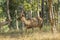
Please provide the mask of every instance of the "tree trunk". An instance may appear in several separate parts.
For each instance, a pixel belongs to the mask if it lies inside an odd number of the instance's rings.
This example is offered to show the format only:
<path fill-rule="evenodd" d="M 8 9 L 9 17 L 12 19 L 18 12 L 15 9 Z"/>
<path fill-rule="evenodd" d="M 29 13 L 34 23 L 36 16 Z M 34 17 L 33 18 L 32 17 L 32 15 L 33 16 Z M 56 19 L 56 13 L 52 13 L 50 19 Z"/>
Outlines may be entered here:
<path fill-rule="evenodd" d="M 43 20 L 44 21 L 44 16 L 43 18 L 44 14 L 44 0 L 42 0 L 42 2 L 41 6 L 42 4 L 41 9 L 42 7 L 41 11 L 40 16 Z M 44 26 L 43 24 L 44 22 L 42 24 Z"/>
<path fill-rule="evenodd" d="M 10 30 L 11 28 L 11 26 L 10 25 L 12 21 L 10 14 L 9 5 L 9 1 L 11 0 L 7 0 L 7 18 L 9 22 L 9 26 L 8 24 L 9 28 Z"/>
<path fill-rule="evenodd" d="M 18 23 L 17 17 L 18 19 L 17 14 L 17 10 L 15 10 L 16 18 L 16 26 L 17 30 L 19 30 Z"/>
<path fill-rule="evenodd" d="M 52 32 L 56 32 L 55 20 L 54 17 L 53 8 L 53 4 L 52 0 L 48 0 L 48 4 L 49 10 L 50 20 L 51 28 Z"/>
<path fill-rule="evenodd" d="M 29 13 L 29 18 L 32 18 L 32 8 Z M 32 0 L 30 0 L 30 4 L 32 5 Z"/>
<path fill-rule="evenodd" d="M 60 8 L 59 10 L 60 6 L 60 0 L 58 0 L 58 27 L 60 27 L 60 14 L 59 16 L 60 12 Z"/>
<path fill-rule="evenodd" d="M 40 0 L 38 0 L 38 4 L 36 5 L 38 5 L 37 10 L 38 8 L 37 12 L 39 18 L 40 17 L 39 12 L 40 12 L 39 8 L 40 10 Z"/>
<path fill-rule="evenodd" d="M 42 7 L 41 12 L 42 10 L 41 15 L 42 19 L 44 15 L 44 0 L 42 0 L 42 4 L 41 4 L 42 6 L 41 9 Z"/>
<path fill-rule="evenodd" d="M 9 20 L 11 21 L 11 19 L 9 9 L 9 0 L 7 0 L 7 15 Z"/>

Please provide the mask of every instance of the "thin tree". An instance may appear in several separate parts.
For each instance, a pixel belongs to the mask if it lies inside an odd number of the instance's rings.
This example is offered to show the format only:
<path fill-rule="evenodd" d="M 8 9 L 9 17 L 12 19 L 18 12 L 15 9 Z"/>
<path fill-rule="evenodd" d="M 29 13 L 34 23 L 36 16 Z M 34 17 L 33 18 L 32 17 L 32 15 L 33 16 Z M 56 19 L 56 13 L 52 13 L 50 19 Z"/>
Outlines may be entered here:
<path fill-rule="evenodd" d="M 9 20 L 11 20 L 9 9 L 9 0 L 7 0 L 7 15 Z"/>
<path fill-rule="evenodd" d="M 9 18 L 5 20 L 7 21 L 0 22 L 0 27 L 1 27 L 8 24 L 9 25 L 10 25 L 11 17 L 10 18 L 9 7 L 9 0 L 7 0 L 7 12 L 6 10 L 7 14 L 7 18 Z"/>
<path fill-rule="evenodd" d="M 43 17 L 44 15 L 44 0 L 42 0 L 41 9 L 40 17 L 43 18 L 45 17 Z M 44 22 L 44 19 L 43 20 Z"/>
<path fill-rule="evenodd" d="M 53 7 L 53 1 L 52 0 L 48 0 L 48 4 L 49 10 L 50 21 L 51 27 L 52 32 L 56 32 L 55 20 L 54 18 Z"/>
<path fill-rule="evenodd" d="M 32 8 L 29 13 L 29 18 L 32 18 Z M 30 0 L 30 4 L 32 5 L 32 0 Z"/>
<path fill-rule="evenodd" d="M 38 7 L 37 6 L 38 11 L 37 9 L 38 17 L 41 15 L 39 15 L 40 9 L 39 11 L 40 7 L 40 0 L 36 0 L 38 1 L 38 5 L 37 3 Z"/>
<path fill-rule="evenodd" d="M 44 15 L 43 16 L 44 12 L 44 0 L 42 0 L 42 3 L 41 6 L 42 4 L 41 9 L 42 7 L 41 12 L 42 10 L 41 15 L 42 19 Z"/>
<path fill-rule="evenodd" d="M 16 26 L 17 30 L 19 30 L 18 23 L 17 17 L 18 18 L 17 14 L 17 10 L 15 10 L 16 18 Z"/>
<path fill-rule="evenodd" d="M 7 12 L 6 10 L 7 14 L 7 19 L 9 22 L 9 27 L 10 29 L 10 24 L 12 20 L 10 15 L 9 6 L 9 1 L 11 0 L 7 0 Z"/>

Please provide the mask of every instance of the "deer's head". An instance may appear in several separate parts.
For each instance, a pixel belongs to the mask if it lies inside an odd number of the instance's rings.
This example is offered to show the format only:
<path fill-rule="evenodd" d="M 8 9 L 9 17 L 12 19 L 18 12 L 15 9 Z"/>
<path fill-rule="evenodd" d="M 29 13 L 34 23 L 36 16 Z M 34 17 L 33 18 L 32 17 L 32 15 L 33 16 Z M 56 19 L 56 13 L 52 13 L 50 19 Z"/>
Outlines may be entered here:
<path fill-rule="evenodd" d="M 18 20 L 20 20 L 24 17 L 25 17 L 23 10 L 20 14 L 20 17 L 19 15 Z"/>

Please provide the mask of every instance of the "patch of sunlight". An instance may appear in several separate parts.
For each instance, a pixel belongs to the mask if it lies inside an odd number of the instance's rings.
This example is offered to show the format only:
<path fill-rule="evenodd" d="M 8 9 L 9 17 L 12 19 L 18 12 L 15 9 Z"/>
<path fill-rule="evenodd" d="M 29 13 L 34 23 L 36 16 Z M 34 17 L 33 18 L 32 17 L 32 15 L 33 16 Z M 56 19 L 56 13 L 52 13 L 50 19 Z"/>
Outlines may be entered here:
<path fill-rule="evenodd" d="M 8 32 L 9 28 L 8 29 L 8 25 L 6 25 L 2 27 L 2 29 L 4 32 Z"/>
<path fill-rule="evenodd" d="M 46 5 L 46 3 L 43 4 Z"/>
<path fill-rule="evenodd" d="M 5 21 L 6 17 L 2 18 L 1 16 L 0 21 L 0 22 Z"/>

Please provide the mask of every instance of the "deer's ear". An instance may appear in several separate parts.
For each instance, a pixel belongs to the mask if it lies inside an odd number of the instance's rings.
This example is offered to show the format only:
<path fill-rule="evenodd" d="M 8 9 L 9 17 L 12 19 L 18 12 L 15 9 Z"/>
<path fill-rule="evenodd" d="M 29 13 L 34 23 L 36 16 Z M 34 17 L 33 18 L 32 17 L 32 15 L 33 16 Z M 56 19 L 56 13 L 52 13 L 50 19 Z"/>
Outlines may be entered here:
<path fill-rule="evenodd" d="M 22 17 L 25 16 L 23 13 L 21 15 Z"/>

